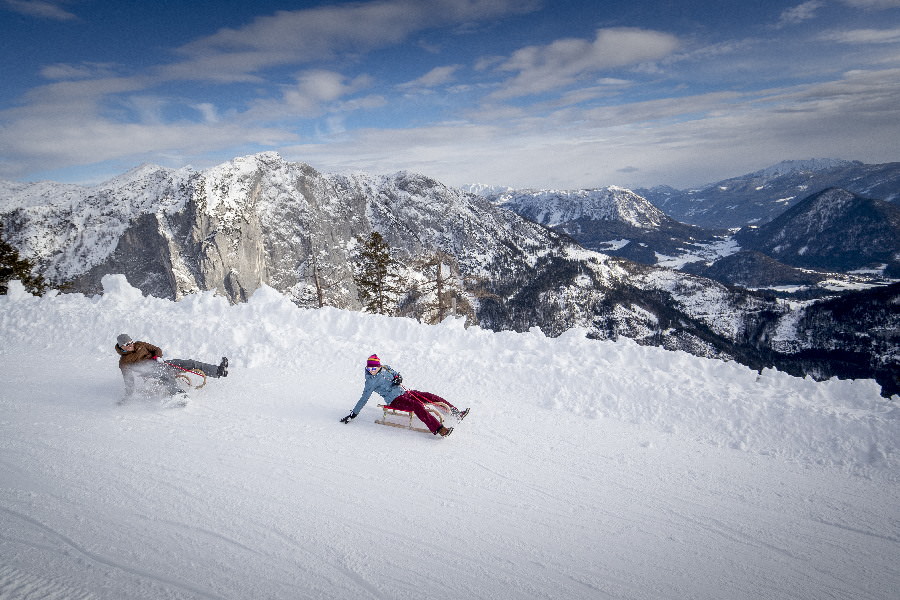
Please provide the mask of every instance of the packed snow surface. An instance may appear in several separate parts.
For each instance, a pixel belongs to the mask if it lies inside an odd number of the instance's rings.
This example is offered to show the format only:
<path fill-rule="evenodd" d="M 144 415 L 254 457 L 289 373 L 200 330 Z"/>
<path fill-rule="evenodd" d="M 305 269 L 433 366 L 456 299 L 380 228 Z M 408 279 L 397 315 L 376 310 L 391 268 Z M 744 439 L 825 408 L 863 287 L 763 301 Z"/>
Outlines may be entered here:
<path fill-rule="evenodd" d="M 589 598 L 670 599 L 890 599 L 900 587 L 900 416 L 896 399 L 882 399 L 874 381 L 813 381 L 633 344 L 587 340 L 579 330 L 551 340 L 537 331 L 493 333 L 450 320 L 438 326 L 332 309 L 300 310 L 270 288 L 262 288 L 245 304 L 233 305 L 207 291 L 175 302 L 143 296 L 120 276 L 106 276 L 102 296 L 61 295 L 33 298 L 15 284 L 0 306 L 0 598 L 107 599 Z M 150 400 L 117 405 L 123 386 L 112 345 L 120 332 L 162 346 L 167 357 L 213 362 L 228 355 L 231 373 L 193 391 L 188 407 L 169 410 Z M 438 394 L 472 412 L 447 439 L 377 424 L 381 412 L 374 397 L 355 421 L 340 424 L 361 393 L 365 360 L 373 352 L 402 373 L 408 386 Z"/>

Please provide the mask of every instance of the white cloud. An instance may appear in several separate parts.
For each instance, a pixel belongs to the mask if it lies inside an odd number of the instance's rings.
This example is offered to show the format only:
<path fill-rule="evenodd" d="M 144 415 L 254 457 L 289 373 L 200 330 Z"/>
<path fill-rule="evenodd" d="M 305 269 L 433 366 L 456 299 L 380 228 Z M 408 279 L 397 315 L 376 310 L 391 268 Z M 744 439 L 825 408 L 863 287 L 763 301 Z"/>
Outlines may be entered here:
<path fill-rule="evenodd" d="M 497 68 L 505 72 L 516 72 L 515 76 L 503 83 L 501 89 L 491 95 L 494 99 L 512 98 L 565 88 L 582 77 L 604 70 L 636 65 L 644 62 L 662 59 L 677 49 L 679 41 L 673 35 L 660 32 L 627 28 L 599 29 L 593 41 L 572 38 L 558 40 L 548 45 L 524 47 L 513 54 Z"/>
<path fill-rule="evenodd" d="M 61 7 L 62 1 L 38 0 L 3 0 L 3 4 L 11 11 L 29 16 L 61 21 L 76 20 L 77 18 L 75 15 Z"/>
<path fill-rule="evenodd" d="M 820 0 L 811 0 L 786 10 L 782 12 L 778 25 L 780 27 L 799 23 L 813 19 L 817 11 L 824 5 Z"/>
<path fill-rule="evenodd" d="M 842 0 L 844 3 L 854 7 L 879 10 L 894 8 L 900 8 L 900 0 Z"/>
<path fill-rule="evenodd" d="M 434 68 L 424 75 L 414 80 L 399 85 L 398 87 L 402 89 L 429 88 L 446 84 L 452 81 L 455 73 L 460 69 L 460 65 L 448 65 Z"/>
<path fill-rule="evenodd" d="M 376 0 L 378 1 L 332 5 L 293 11 L 278 11 L 273 15 L 258 18 L 248 25 L 235 29 L 227 28 L 183 46 L 177 50 L 186 60 L 163 67 L 164 76 L 173 79 L 206 79 L 218 81 L 251 81 L 264 69 L 281 65 L 300 64 L 332 57 L 340 53 L 358 53 L 396 44 L 405 40 L 412 34 L 427 28 L 462 24 L 471 21 L 489 20 L 512 14 L 530 12 L 540 5 L 534 0 L 434 0 L 427 2 L 417 0 Z"/>
<path fill-rule="evenodd" d="M 211 103 L 200 103 L 192 105 L 202 116 L 203 122 L 208 123 L 219 123 L 219 116 L 217 107 Z"/>
<path fill-rule="evenodd" d="M 136 157 L 148 157 L 154 161 L 160 155 L 171 153 L 196 157 L 212 152 L 226 152 L 230 148 L 236 150 L 249 144 L 265 146 L 295 142 L 297 138 L 294 134 L 275 128 L 245 127 L 235 123 L 197 124 L 188 123 L 154 124 L 136 124 L 120 123 L 97 117 L 85 117 L 79 120 L 46 118 L 21 120 L 0 133 L 0 144 L 9 150 L 7 156 L 16 157 L 0 165 L 3 177 L 18 177 L 25 168 L 29 171 L 61 168 L 73 165 L 99 163 L 110 160 L 140 162 Z"/>
<path fill-rule="evenodd" d="M 78 64 L 57 63 L 45 66 L 40 71 L 41 76 L 50 80 L 71 80 L 84 79 L 105 78 L 114 76 L 116 67 L 115 63 L 86 62 Z"/>
<path fill-rule="evenodd" d="M 832 41 L 849 44 L 865 44 L 896 43 L 900 42 L 900 27 L 889 29 L 860 29 L 844 31 L 838 31 L 826 32 L 822 34 L 821 39 L 828 41 Z"/>
<path fill-rule="evenodd" d="M 366 106 L 366 103 L 346 104 L 335 104 L 343 98 L 357 93 L 373 85 L 371 77 L 363 75 L 350 79 L 337 72 L 325 70 L 309 70 L 299 74 L 294 85 L 282 86 L 280 99 L 265 99 L 255 101 L 247 112 L 242 114 L 241 118 L 246 121 L 259 121 L 266 122 L 291 117 L 315 117 L 341 106 L 346 110 Z"/>

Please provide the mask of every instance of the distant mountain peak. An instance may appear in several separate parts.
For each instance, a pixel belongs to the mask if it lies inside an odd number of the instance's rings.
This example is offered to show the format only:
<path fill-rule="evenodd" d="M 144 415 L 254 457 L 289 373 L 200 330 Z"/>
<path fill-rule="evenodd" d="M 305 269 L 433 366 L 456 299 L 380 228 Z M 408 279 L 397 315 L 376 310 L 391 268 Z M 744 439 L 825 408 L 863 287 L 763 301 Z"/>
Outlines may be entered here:
<path fill-rule="evenodd" d="M 194 171 L 190 166 L 177 169 L 166 167 L 151 163 L 144 163 L 120 175 L 115 176 L 95 186 L 87 186 L 95 193 L 122 189 L 132 186 L 146 186 L 147 182 L 153 181 L 160 182 L 169 181 L 188 175 Z"/>
<path fill-rule="evenodd" d="M 472 184 L 468 184 L 458 187 L 461 191 L 481 196 L 490 196 L 512 191 L 513 188 L 506 186 L 474 183 Z"/>
<path fill-rule="evenodd" d="M 494 202 L 540 224 L 551 227 L 582 219 L 590 221 L 619 221 L 638 228 L 654 229 L 669 220 L 663 212 L 642 197 L 627 189 L 615 186 L 601 188 L 574 190 L 513 190 L 492 196 Z"/>
<path fill-rule="evenodd" d="M 786 160 L 756 172 L 721 181 L 702 188 L 685 190 L 666 188 L 640 189 L 635 190 L 676 220 L 709 228 L 740 227 L 767 223 L 809 196 L 829 188 L 840 188 L 868 197 L 895 203 L 900 202 L 900 162 L 877 164 L 865 164 L 858 161 L 835 159 Z"/>
<path fill-rule="evenodd" d="M 822 171 L 838 167 L 846 167 L 863 164 L 858 161 L 852 161 L 840 159 L 828 158 L 815 158 L 811 159 L 791 160 L 782 161 L 751 174 L 752 176 L 769 177 L 777 177 L 797 173 Z"/>

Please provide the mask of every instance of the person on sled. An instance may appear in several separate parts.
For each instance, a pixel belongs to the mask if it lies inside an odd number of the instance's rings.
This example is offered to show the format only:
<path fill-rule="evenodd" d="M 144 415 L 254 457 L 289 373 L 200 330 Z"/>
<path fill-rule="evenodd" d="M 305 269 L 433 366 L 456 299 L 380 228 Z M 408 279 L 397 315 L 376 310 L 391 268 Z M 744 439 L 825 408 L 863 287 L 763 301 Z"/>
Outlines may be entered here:
<path fill-rule="evenodd" d="M 453 428 L 448 428 L 442 425 L 425 407 L 425 402 L 433 403 L 440 402 L 445 403 L 450 409 L 452 414 L 459 422 L 468 414 L 469 410 L 460 411 L 449 402 L 434 394 L 413 390 L 409 390 L 402 386 L 402 378 L 399 373 L 392 369 L 387 365 L 383 365 L 377 355 L 373 354 L 368 359 L 366 364 L 364 384 L 362 395 L 349 415 L 341 419 L 343 423 L 347 424 L 358 415 L 369 399 L 372 393 L 376 392 L 383 397 L 388 406 L 401 410 L 412 410 L 417 417 L 425 424 L 432 433 L 447 436 L 452 432 Z"/>
<path fill-rule="evenodd" d="M 125 392 L 119 403 L 123 403 L 132 399 L 135 393 L 135 378 L 139 377 L 155 381 L 169 396 L 185 399 L 186 395 L 176 383 L 175 376 L 182 370 L 197 370 L 209 377 L 227 377 L 228 359 L 224 356 L 218 366 L 188 359 L 179 359 L 163 360 L 163 349 L 144 341 L 134 341 L 127 333 L 118 335 L 115 350 L 119 357 L 119 367 L 122 373 L 125 385 Z"/>

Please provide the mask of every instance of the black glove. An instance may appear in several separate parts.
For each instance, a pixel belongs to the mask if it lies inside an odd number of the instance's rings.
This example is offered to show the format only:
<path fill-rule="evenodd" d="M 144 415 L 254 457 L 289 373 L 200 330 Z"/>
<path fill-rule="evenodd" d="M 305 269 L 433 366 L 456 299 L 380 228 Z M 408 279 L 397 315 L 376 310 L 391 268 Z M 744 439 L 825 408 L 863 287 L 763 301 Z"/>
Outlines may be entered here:
<path fill-rule="evenodd" d="M 354 412 L 351 412 L 350 414 L 340 420 L 340 422 L 344 423 L 345 424 L 349 423 L 350 420 L 355 418 L 358 415 Z"/>
<path fill-rule="evenodd" d="M 397 372 L 392 379 L 392 385 L 396 386 L 401 384 L 403 380 L 401 375 Z"/>

